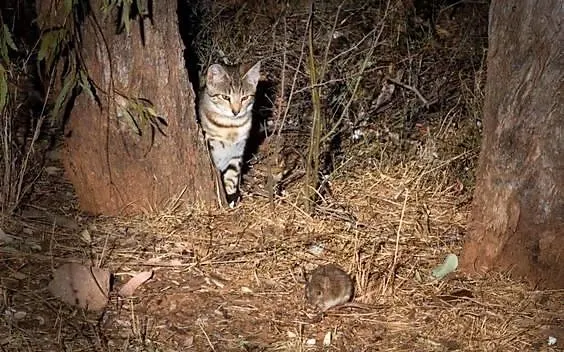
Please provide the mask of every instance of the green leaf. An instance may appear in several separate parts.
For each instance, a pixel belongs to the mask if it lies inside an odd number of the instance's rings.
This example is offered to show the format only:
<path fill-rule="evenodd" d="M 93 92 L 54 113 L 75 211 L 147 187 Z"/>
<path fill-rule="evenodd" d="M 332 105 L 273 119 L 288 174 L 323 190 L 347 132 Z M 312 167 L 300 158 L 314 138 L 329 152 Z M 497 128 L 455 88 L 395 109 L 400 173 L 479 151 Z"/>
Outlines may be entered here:
<path fill-rule="evenodd" d="M 61 109 L 67 101 L 69 96 L 69 93 L 76 87 L 77 81 L 76 75 L 71 71 L 67 76 L 64 81 L 63 87 L 58 95 L 53 108 L 52 115 L 56 121 L 58 120 Z"/>
<path fill-rule="evenodd" d="M 458 266 L 458 257 L 454 254 L 448 254 L 443 263 L 432 270 L 432 276 L 438 279 L 442 279 L 443 278 L 450 273 L 455 271 Z"/>
<path fill-rule="evenodd" d="M 8 48 L 5 41 L 0 41 L 0 58 L 1 58 L 7 63 L 9 63 L 10 60 L 8 54 Z"/>
<path fill-rule="evenodd" d="M 130 120 L 137 131 L 137 133 L 140 137 L 143 134 L 141 128 L 138 124 L 138 123 L 133 114 L 129 109 L 126 109 L 126 111 L 130 118 Z"/>
<path fill-rule="evenodd" d="M 8 93 L 7 80 L 7 76 L 6 71 L 3 65 L 1 63 L 0 66 L 0 113 L 4 108 L 6 104 Z"/>
<path fill-rule="evenodd" d="M 145 108 L 147 113 L 152 116 L 154 117 L 158 116 L 158 115 L 154 109 L 154 108 L 149 106 Z"/>
<path fill-rule="evenodd" d="M 56 48 L 58 37 L 58 30 L 52 30 L 54 31 L 45 32 L 41 37 L 40 48 L 38 54 L 38 61 L 43 61 L 46 57 L 50 56 L 54 46 Z"/>
<path fill-rule="evenodd" d="M 85 91 L 92 100 L 95 100 L 94 92 L 94 88 L 87 74 L 84 70 L 80 70 L 79 73 L 79 86 L 83 89 L 81 90 Z"/>
<path fill-rule="evenodd" d="M 7 25 L 5 24 L 4 23 L 3 28 L 2 35 L 4 39 L 7 44 L 12 50 L 16 51 L 18 50 L 17 47 L 14 42 L 10 31 Z"/>
<path fill-rule="evenodd" d="M 148 13 L 144 5 L 145 5 L 143 0 L 136 0 L 136 5 L 138 13 L 142 16 L 144 16 L 148 15 Z"/>
<path fill-rule="evenodd" d="M 52 67 L 53 63 L 60 59 L 59 54 L 60 48 L 64 46 L 67 40 L 68 34 L 69 32 L 64 28 L 48 31 L 43 33 L 41 37 L 40 48 L 38 52 L 38 62 L 44 61 L 48 71 Z"/>
<path fill-rule="evenodd" d="M 128 0 L 124 0 L 122 6 L 122 11 L 121 24 L 122 28 L 125 27 L 126 34 L 129 35 L 130 31 L 130 17 L 131 5 L 131 1 Z"/>
<path fill-rule="evenodd" d="M 72 10 L 74 3 L 74 1 L 72 0 L 64 0 L 63 5 L 63 11 L 64 17 L 65 17 L 69 16 Z"/>

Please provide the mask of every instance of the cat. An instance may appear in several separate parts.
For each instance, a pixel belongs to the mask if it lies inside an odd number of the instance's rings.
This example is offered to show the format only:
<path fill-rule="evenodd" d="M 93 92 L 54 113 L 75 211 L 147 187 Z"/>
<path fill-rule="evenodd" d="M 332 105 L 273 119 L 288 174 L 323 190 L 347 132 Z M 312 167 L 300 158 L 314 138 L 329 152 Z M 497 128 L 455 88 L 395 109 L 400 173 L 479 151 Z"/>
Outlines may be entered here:
<path fill-rule="evenodd" d="M 227 203 L 232 209 L 240 199 L 239 188 L 243 160 L 243 156 L 252 125 L 252 113 L 256 89 L 260 76 L 260 61 L 247 70 L 242 66 L 227 66 L 215 64 L 208 67 L 205 77 L 205 85 L 200 95 L 199 104 L 199 112 L 200 122 L 211 158 L 219 174 Z"/>

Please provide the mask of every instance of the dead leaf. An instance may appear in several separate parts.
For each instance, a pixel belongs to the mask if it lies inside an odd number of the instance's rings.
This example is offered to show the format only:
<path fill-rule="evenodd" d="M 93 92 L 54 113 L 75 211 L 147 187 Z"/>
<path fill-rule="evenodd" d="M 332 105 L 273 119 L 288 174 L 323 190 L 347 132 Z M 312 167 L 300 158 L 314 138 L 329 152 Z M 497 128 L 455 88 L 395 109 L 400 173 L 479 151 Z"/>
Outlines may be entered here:
<path fill-rule="evenodd" d="M 80 232 L 80 236 L 83 241 L 89 244 L 91 244 L 92 241 L 90 233 L 88 229 L 85 229 Z"/>
<path fill-rule="evenodd" d="M 49 167 L 45 167 L 45 171 L 49 176 L 53 176 L 58 174 L 62 169 L 58 167 L 54 166 L 47 166 Z"/>
<path fill-rule="evenodd" d="M 6 244 L 10 243 L 14 241 L 15 237 L 7 234 L 0 228 L 0 242 L 2 242 Z"/>
<path fill-rule="evenodd" d="M 381 91 L 376 101 L 375 106 L 373 106 L 374 109 L 378 109 L 391 101 L 396 87 L 394 83 L 384 80 L 382 86 Z M 396 75 L 396 80 L 400 81 L 403 75 L 403 70 L 399 70 Z"/>
<path fill-rule="evenodd" d="M 67 304 L 93 311 L 98 311 L 104 308 L 108 301 L 108 295 L 110 288 L 110 281 L 111 275 L 109 271 L 100 268 L 90 267 L 75 263 L 70 263 L 61 266 L 55 270 L 53 279 L 49 284 L 48 288 L 52 295 L 58 298 Z"/>
<path fill-rule="evenodd" d="M 119 291 L 119 295 L 123 297 L 129 297 L 133 296 L 134 292 L 137 288 L 148 280 L 153 276 L 153 271 L 142 272 L 137 274 L 130 279 Z"/>
<path fill-rule="evenodd" d="M 18 311 L 14 313 L 13 316 L 15 320 L 22 320 L 27 316 L 27 312 L 23 311 Z"/>

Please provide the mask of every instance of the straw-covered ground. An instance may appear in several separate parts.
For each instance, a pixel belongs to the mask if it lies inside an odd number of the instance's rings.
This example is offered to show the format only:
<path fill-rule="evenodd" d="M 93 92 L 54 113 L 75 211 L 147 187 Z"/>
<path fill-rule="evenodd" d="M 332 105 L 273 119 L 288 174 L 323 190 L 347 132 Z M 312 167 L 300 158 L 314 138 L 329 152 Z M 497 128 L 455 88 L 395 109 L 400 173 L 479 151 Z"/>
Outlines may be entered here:
<path fill-rule="evenodd" d="M 261 60 L 273 102 L 258 114 L 268 122 L 267 130 L 287 137 L 284 148 L 302 149 L 308 142 L 312 104 L 308 67 L 307 23 L 311 23 L 317 68 L 326 71 L 321 92 L 328 129 L 337 126 L 324 145 L 327 154 L 321 172 L 324 181 L 313 215 L 301 210 L 303 162 L 297 165 L 275 199 L 264 195 L 264 179 L 247 177 L 241 204 L 233 210 L 207 210 L 198 208 L 129 218 L 89 217 L 79 212 L 70 186 L 66 183 L 56 152 L 51 152 L 47 169 L 34 184 L 34 191 L 17 215 L 2 218 L 1 230 L 12 236 L 0 244 L 0 351 L 472 351 L 557 351 L 564 341 L 564 292 L 534 290 L 501 274 L 472 280 L 457 271 L 438 281 L 430 273 L 450 253 L 459 254 L 465 234 L 479 146 L 488 3 L 444 2 L 441 6 L 411 7 L 411 1 L 322 3 L 311 12 L 305 3 L 284 7 L 271 2 L 230 2 L 199 4 L 192 15 L 199 20 L 197 33 L 192 33 L 202 65 L 219 60 L 235 62 Z M 46 290 L 54 268 L 70 261 L 107 268 L 115 275 L 117 288 L 139 271 L 154 270 L 153 278 L 141 286 L 130 299 L 113 295 L 104 313 L 88 313 L 63 305 Z M 332 309 L 322 317 L 313 314 L 304 297 L 305 273 L 324 263 L 337 263 L 354 277 L 354 301 L 363 306 Z M 384 86 L 395 89 L 386 102 L 377 101 Z M 265 156 L 258 154 L 248 175 L 255 175 Z M 561 337 L 556 345 L 548 345 L 548 336 Z"/>

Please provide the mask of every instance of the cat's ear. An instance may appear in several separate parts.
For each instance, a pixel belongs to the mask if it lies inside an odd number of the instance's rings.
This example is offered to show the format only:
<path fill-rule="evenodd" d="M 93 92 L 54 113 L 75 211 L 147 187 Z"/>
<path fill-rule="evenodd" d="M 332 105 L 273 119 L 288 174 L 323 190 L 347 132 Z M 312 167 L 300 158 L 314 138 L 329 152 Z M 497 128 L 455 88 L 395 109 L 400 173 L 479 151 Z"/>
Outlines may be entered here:
<path fill-rule="evenodd" d="M 261 64 L 260 61 L 259 61 L 245 73 L 244 78 L 254 87 L 256 87 L 258 83 L 260 76 L 260 68 Z"/>
<path fill-rule="evenodd" d="M 208 85 L 215 85 L 220 83 L 224 81 L 228 75 L 224 68 L 219 64 L 214 64 L 208 67 L 206 79 Z"/>

